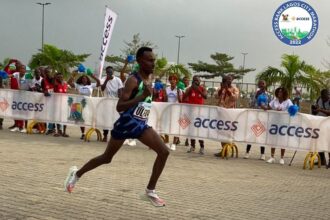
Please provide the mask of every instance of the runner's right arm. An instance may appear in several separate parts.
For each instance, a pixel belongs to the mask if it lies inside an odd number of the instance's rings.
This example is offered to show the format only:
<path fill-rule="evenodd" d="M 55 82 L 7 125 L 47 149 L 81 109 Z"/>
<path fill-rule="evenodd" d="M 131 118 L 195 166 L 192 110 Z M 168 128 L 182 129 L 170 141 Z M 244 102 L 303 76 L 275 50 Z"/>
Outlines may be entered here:
<path fill-rule="evenodd" d="M 117 109 L 118 112 L 126 111 L 128 109 L 136 105 L 140 102 L 144 101 L 144 99 L 152 94 L 152 90 L 151 85 L 145 85 L 145 88 L 142 94 L 137 96 L 132 99 L 130 99 L 131 96 L 133 91 L 138 87 L 137 81 L 135 77 L 129 77 L 126 82 L 121 95 L 119 98 L 116 109 Z"/>

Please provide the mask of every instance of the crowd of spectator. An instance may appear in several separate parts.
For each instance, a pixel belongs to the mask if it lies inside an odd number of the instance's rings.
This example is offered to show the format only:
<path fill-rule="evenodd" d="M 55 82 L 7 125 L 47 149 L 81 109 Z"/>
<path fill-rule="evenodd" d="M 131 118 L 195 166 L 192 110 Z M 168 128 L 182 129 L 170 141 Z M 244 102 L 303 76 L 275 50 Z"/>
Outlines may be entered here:
<path fill-rule="evenodd" d="M 106 67 L 106 76 L 100 80 L 95 75 L 79 74 L 77 70 L 74 70 L 66 82 L 62 73 L 53 71 L 50 67 L 44 66 L 35 68 L 33 72 L 25 65 L 19 61 L 12 59 L 4 69 L 8 74 L 8 79 L 4 79 L 0 76 L 0 88 L 6 88 L 43 93 L 45 96 L 49 96 L 53 93 L 67 93 L 69 89 L 75 89 L 78 94 L 86 96 L 92 96 L 94 89 L 100 88 L 105 97 L 109 97 L 116 98 L 120 97 L 126 78 L 125 72 L 128 64 L 127 60 L 118 77 L 114 75 L 114 69 L 110 66 Z M 169 83 L 164 83 L 160 79 L 156 78 L 153 85 L 153 101 L 158 102 L 181 103 L 200 105 L 204 105 L 204 100 L 208 98 L 207 90 L 198 76 L 194 76 L 190 85 L 190 81 L 188 77 L 184 77 L 180 79 L 178 74 L 172 74 L 167 79 Z M 295 104 L 299 106 L 301 97 L 301 90 L 294 86 L 294 96 L 290 99 L 288 90 L 283 87 L 279 87 L 275 90 L 274 97 L 267 89 L 266 81 L 261 80 L 257 83 L 258 88 L 256 92 L 251 98 L 251 108 L 266 110 L 287 111 L 290 106 Z M 227 75 L 222 78 L 221 86 L 215 94 L 218 100 L 217 105 L 223 108 L 236 108 L 240 92 L 238 88 L 232 85 L 233 78 L 231 75 Z M 328 89 L 322 89 L 320 96 L 312 107 L 311 114 L 326 117 L 330 116 L 330 101 Z M 46 135 L 52 135 L 56 137 L 69 137 L 66 131 L 66 125 L 48 123 L 47 128 Z M 14 124 L 9 127 L 10 131 L 26 133 L 27 121 L 21 120 L 14 120 Z M 179 137 L 174 136 L 171 145 L 168 135 L 164 135 L 166 144 L 171 150 L 175 150 L 180 141 Z M 196 145 L 196 139 L 186 140 L 185 145 L 189 147 L 187 153 L 191 153 L 195 151 Z M 275 163 L 275 148 L 271 148 L 270 158 L 266 163 Z M 200 147 L 199 154 L 203 155 L 205 152 L 204 140 L 198 140 Z M 266 160 L 265 150 L 265 146 L 260 146 L 260 160 Z M 251 144 L 246 145 L 245 160 L 250 157 Z M 279 161 L 281 165 L 285 164 L 284 159 L 285 149 L 281 149 L 281 153 Z M 319 152 L 322 165 L 326 165 L 326 160 L 324 152 Z M 103 137 L 102 141 L 107 142 L 109 131 L 105 129 L 103 132 Z M 81 139 L 85 139 L 85 127 L 80 127 L 81 135 Z M 131 146 L 136 146 L 135 140 L 127 140 L 125 143 Z M 3 118 L 0 118 L 0 129 L 3 129 Z M 220 153 L 213 154 L 217 157 L 221 157 L 221 150 Z M 221 143 L 222 147 L 227 143 Z M 262 103 L 260 101 L 263 96 Z M 330 159 L 328 165 L 330 167 Z"/>

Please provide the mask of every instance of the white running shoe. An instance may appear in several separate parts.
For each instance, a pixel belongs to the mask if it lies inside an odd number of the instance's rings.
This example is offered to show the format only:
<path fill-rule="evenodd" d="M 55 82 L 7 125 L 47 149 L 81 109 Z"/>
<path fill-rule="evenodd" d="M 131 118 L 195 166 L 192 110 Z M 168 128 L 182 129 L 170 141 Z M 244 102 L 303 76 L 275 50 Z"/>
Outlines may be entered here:
<path fill-rule="evenodd" d="M 157 207 L 161 207 L 165 206 L 165 201 L 163 199 L 159 198 L 160 197 L 156 194 L 155 190 L 152 190 L 146 189 L 146 194 L 149 199 L 153 205 Z"/>
<path fill-rule="evenodd" d="M 24 128 L 19 130 L 21 131 L 19 132 L 23 133 L 27 133 L 27 130 Z"/>
<path fill-rule="evenodd" d="M 175 144 L 171 144 L 170 146 L 170 150 L 175 151 L 176 149 L 176 145 Z"/>
<path fill-rule="evenodd" d="M 32 131 L 33 135 L 34 134 L 40 133 L 38 129 L 33 128 Z"/>
<path fill-rule="evenodd" d="M 131 146 L 136 146 L 136 142 L 135 139 L 129 139 L 128 141 L 128 145 Z"/>
<path fill-rule="evenodd" d="M 266 159 L 266 158 L 265 154 L 261 154 L 260 156 L 260 160 L 261 160 L 265 161 Z"/>
<path fill-rule="evenodd" d="M 250 155 L 248 154 L 250 153 L 246 153 L 244 157 L 244 159 L 248 159 Z"/>
<path fill-rule="evenodd" d="M 285 164 L 284 159 L 282 157 L 279 161 L 280 164 L 283 165 Z"/>
<path fill-rule="evenodd" d="M 276 158 L 272 157 L 268 160 L 267 159 L 267 163 L 275 163 L 275 159 Z"/>
<path fill-rule="evenodd" d="M 17 127 L 15 127 L 9 131 L 13 132 L 17 132 L 21 130 Z"/>
<path fill-rule="evenodd" d="M 69 170 L 69 172 L 64 182 L 64 190 L 70 193 L 73 191 L 73 187 L 74 189 L 76 182 L 80 179 L 76 176 L 76 172 L 78 171 L 78 168 L 76 166 L 72 166 Z"/>

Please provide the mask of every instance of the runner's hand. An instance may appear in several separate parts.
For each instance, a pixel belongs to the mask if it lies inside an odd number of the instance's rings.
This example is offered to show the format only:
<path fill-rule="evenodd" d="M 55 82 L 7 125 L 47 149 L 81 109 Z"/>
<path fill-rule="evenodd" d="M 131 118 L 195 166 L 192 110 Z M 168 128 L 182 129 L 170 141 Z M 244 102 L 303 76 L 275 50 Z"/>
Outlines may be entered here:
<path fill-rule="evenodd" d="M 153 91 L 152 86 L 149 84 L 144 84 L 144 88 L 143 95 L 144 97 L 148 97 L 148 96 L 152 95 Z"/>

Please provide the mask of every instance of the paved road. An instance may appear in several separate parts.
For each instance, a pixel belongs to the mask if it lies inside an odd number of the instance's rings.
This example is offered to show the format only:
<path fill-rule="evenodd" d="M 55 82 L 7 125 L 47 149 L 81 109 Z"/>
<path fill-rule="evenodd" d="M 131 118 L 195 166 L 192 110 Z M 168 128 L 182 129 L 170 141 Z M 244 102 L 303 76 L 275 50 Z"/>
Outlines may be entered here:
<path fill-rule="evenodd" d="M 135 147 L 124 146 L 114 159 L 111 165 L 103 166 L 85 175 L 79 182 L 73 194 L 66 194 L 61 187 L 70 165 L 76 165 L 80 166 L 89 159 L 103 152 L 105 145 L 94 140 L 89 143 L 82 142 L 79 138 L 79 127 L 71 127 L 69 130 L 70 138 L 54 137 L 43 135 L 30 135 L 10 132 L 6 129 L 0 131 L 0 219 L 330 219 L 330 171 L 324 168 L 311 170 L 303 170 L 302 165 L 305 153 L 301 152 L 297 153 L 293 166 L 270 164 L 257 160 L 259 151 L 257 147 L 252 148 L 252 158 L 246 160 L 241 158 L 225 160 L 214 158 L 213 153 L 219 148 L 215 142 L 206 141 L 206 155 L 187 154 L 185 146 L 178 146 L 176 151 L 171 153 L 166 167 L 158 185 L 158 192 L 167 202 L 167 206 L 163 208 L 155 208 L 148 201 L 144 201 L 141 197 L 149 177 L 155 154 L 140 143 Z M 288 164 L 293 152 L 288 151 L 285 160 Z M 5 120 L 5 128 L 11 124 L 11 120 Z M 244 152 L 244 145 L 239 146 L 240 153 Z"/>

